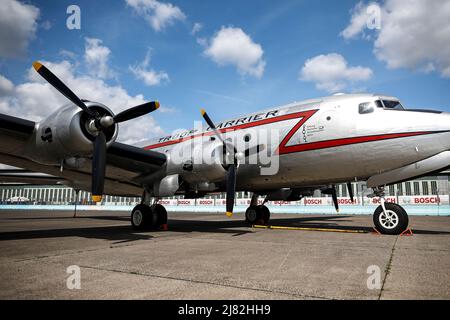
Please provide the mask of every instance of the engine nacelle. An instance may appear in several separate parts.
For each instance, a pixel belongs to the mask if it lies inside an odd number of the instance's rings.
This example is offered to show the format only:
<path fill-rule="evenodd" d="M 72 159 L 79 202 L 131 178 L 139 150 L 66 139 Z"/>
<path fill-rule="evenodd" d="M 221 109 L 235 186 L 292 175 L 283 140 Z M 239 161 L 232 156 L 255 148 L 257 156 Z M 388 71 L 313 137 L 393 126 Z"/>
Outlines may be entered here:
<path fill-rule="evenodd" d="M 224 167 L 224 163 L 223 159 L 224 151 L 223 142 L 216 140 L 208 140 L 201 143 L 183 144 L 182 146 L 173 148 L 168 156 L 168 174 L 178 174 L 186 181 L 191 184 L 196 184 L 202 182 L 207 182 L 224 181 L 227 172 Z"/>
<path fill-rule="evenodd" d="M 89 120 L 88 115 L 73 104 L 70 104 L 62 107 L 46 118 L 37 124 L 34 139 L 29 142 L 29 151 L 26 156 L 40 163 L 49 165 L 60 164 L 64 159 L 68 164 L 76 163 L 76 159 L 91 156 L 93 149 L 93 142 L 95 137 L 89 130 Z M 112 111 L 102 104 L 90 102 L 84 102 L 90 109 L 103 115 L 108 115 L 113 116 Z M 104 132 L 106 136 L 107 146 L 114 142 L 118 133 L 118 125 L 114 124 Z"/>

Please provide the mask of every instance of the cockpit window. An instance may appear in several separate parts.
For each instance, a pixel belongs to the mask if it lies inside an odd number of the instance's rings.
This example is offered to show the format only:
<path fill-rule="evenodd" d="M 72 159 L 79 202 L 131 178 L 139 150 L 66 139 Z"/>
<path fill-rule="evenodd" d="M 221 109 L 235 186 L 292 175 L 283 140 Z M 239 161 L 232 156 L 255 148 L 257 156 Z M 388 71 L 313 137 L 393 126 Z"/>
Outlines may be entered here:
<path fill-rule="evenodd" d="M 377 107 L 379 108 L 383 108 L 383 105 L 381 101 L 380 100 L 376 100 L 375 102 Z"/>
<path fill-rule="evenodd" d="M 385 109 L 398 110 L 404 110 L 404 108 L 399 101 L 391 100 L 382 100 L 382 102 L 384 106 Z"/>
<path fill-rule="evenodd" d="M 361 114 L 365 114 L 372 113 L 374 110 L 373 104 L 369 102 L 367 102 L 359 104 L 359 113 Z"/>

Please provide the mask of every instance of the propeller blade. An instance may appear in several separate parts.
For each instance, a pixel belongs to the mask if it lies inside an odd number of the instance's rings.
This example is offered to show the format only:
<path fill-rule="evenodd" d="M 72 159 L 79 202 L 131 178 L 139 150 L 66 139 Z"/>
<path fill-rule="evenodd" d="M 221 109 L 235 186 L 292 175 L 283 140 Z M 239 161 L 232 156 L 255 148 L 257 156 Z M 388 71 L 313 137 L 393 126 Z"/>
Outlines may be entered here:
<path fill-rule="evenodd" d="M 214 132 L 217 137 L 222 141 L 227 148 L 228 149 L 227 145 L 222 137 L 221 133 L 219 132 L 209 116 L 208 115 L 204 109 L 201 109 L 200 111 L 202 116 L 206 122 Z"/>
<path fill-rule="evenodd" d="M 348 182 L 347 185 L 348 192 L 352 203 L 354 202 L 354 197 L 353 190 L 351 182 Z"/>
<path fill-rule="evenodd" d="M 150 113 L 154 111 L 160 107 L 160 103 L 157 101 L 153 101 L 136 106 L 121 112 L 118 114 L 114 116 L 114 123 L 118 123 L 130 120 L 144 115 Z"/>
<path fill-rule="evenodd" d="M 333 185 L 331 189 L 331 194 L 334 205 L 337 212 L 339 212 L 339 208 L 337 196 L 336 189 L 334 185 Z"/>
<path fill-rule="evenodd" d="M 81 99 L 80 99 L 55 75 L 47 68 L 36 60 L 33 64 L 34 69 L 51 85 L 61 93 L 72 102 L 93 117 L 94 115 L 88 108 Z"/>
<path fill-rule="evenodd" d="M 227 175 L 226 197 L 226 215 L 230 218 L 233 214 L 233 210 L 235 198 L 236 178 L 236 166 L 237 165 L 233 164 L 229 167 Z"/>
<path fill-rule="evenodd" d="M 92 182 L 91 186 L 92 190 L 92 200 L 95 202 L 100 202 L 102 199 L 104 188 L 104 181 L 106 165 L 106 138 L 104 132 L 100 131 L 94 142 L 94 149 L 92 163 Z"/>

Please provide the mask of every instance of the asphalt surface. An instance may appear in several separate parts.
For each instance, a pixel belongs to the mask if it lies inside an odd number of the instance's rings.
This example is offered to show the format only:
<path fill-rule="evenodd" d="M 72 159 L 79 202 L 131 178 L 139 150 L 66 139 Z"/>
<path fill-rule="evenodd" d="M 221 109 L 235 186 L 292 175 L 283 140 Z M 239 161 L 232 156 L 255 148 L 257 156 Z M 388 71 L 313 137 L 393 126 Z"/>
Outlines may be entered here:
<path fill-rule="evenodd" d="M 236 215 L 231 219 L 218 214 L 169 213 L 169 231 L 134 232 L 130 226 L 128 214 L 107 212 L 79 212 L 79 217 L 74 219 L 71 212 L 27 211 L 2 211 L 0 213 L 0 299 L 450 299 L 450 217 L 410 217 L 410 225 L 414 231 L 414 237 L 379 236 L 368 233 L 351 233 L 273 230 L 249 228 L 243 221 L 243 215 Z M 291 215 L 273 214 L 271 225 L 369 231 L 372 225 L 371 216 L 329 215 Z M 80 289 L 67 289 L 68 267 L 75 265 L 80 267 Z M 368 289 L 368 277 L 375 288 Z M 376 277 L 377 267 L 382 272 Z"/>

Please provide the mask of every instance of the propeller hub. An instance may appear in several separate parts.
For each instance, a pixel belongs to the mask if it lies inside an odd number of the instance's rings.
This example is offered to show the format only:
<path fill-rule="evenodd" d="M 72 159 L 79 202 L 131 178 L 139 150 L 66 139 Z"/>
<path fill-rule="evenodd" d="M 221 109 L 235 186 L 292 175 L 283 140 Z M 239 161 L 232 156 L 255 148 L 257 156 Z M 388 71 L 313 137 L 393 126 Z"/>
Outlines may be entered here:
<path fill-rule="evenodd" d="M 112 126 L 114 124 L 114 120 L 113 117 L 109 116 L 105 116 L 100 119 L 100 125 L 104 128 L 106 128 Z"/>
<path fill-rule="evenodd" d="M 241 161 L 243 161 L 245 158 L 245 154 L 242 152 L 237 152 L 235 155 L 236 160 Z"/>

